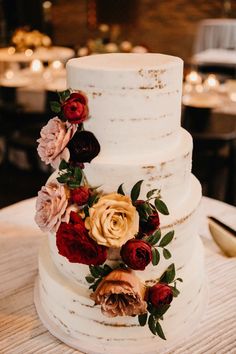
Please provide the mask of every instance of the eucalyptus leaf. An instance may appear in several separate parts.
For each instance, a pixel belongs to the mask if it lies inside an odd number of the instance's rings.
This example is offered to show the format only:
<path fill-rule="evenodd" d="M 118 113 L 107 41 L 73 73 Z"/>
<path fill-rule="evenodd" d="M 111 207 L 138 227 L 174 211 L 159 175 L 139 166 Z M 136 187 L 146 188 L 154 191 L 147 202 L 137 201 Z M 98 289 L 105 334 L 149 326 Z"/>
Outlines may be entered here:
<path fill-rule="evenodd" d="M 183 279 L 181 278 L 176 278 L 176 281 L 183 282 Z"/>
<path fill-rule="evenodd" d="M 160 279 L 161 284 L 162 283 L 166 283 L 168 284 L 172 282 L 175 278 L 175 266 L 173 262 L 166 270 L 162 275 Z"/>
<path fill-rule="evenodd" d="M 118 187 L 117 192 L 118 194 L 125 195 L 123 188 L 123 183 Z"/>
<path fill-rule="evenodd" d="M 171 258 L 171 254 L 169 250 L 165 248 L 163 250 L 163 255 L 165 259 L 167 259 Z"/>
<path fill-rule="evenodd" d="M 165 215 L 169 215 L 169 211 L 166 205 L 161 199 L 157 198 L 155 200 L 155 206 L 158 211 L 162 214 Z"/>
<path fill-rule="evenodd" d="M 168 245 L 172 240 L 174 236 L 174 231 L 171 231 L 169 232 L 165 235 L 163 237 L 160 242 L 159 247 L 164 247 Z"/>
<path fill-rule="evenodd" d="M 50 103 L 50 107 L 53 112 L 55 113 L 59 113 L 61 110 L 61 106 L 59 102 L 55 101 L 51 101 Z"/>
<path fill-rule="evenodd" d="M 148 321 L 148 325 L 151 332 L 155 335 L 157 335 L 156 326 L 156 320 L 154 316 L 152 315 L 150 315 Z"/>
<path fill-rule="evenodd" d="M 147 321 L 148 314 L 146 313 L 141 315 L 140 316 L 139 314 L 138 319 L 140 326 L 145 326 Z"/>
<path fill-rule="evenodd" d="M 137 182 L 133 187 L 131 191 L 131 198 L 133 203 L 137 200 L 140 194 L 141 185 L 143 182 L 143 180 L 141 180 Z"/>
<path fill-rule="evenodd" d="M 157 249 L 153 247 L 152 248 L 152 264 L 155 266 L 159 263 L 160 259 L 160 255 Z"/>
<path fill-rule="evenodd" d="M 157 309 L 156 315 L 159 317 L 162 317 L 167 311 L 170 307 L 170 304 L 166 304 L 164 305 L 160 305 Z"/>
<path fill-rule="evenodd" d="M 163 331 L 161 326 L 159 322 L 157 321 L 155 326 L 155 330 L 157 335 L 164 340 L 166 340 L 166 338 Z"/>

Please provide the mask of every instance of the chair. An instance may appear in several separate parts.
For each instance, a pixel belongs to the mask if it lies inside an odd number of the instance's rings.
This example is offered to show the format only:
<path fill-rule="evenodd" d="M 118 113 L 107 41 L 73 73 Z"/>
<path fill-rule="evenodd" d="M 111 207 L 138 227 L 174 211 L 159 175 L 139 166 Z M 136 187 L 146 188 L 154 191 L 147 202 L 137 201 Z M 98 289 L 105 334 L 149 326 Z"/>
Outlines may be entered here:
<path fill-rule="evenodd" d="M 221 199 L 229 203 L 236 205 L 236 119 L 233 115 L 219 114 L 213 114 L 209 108 L 207 109 L 192 107 L 185 107 L 183 113 L 183 127 L 187 129 L 191 134 L 193 138 L 194 147 L 193 152 L 193 172 L 199 179 L 203 186 L 203 190 L 204 194 L 210 197 Z"/>

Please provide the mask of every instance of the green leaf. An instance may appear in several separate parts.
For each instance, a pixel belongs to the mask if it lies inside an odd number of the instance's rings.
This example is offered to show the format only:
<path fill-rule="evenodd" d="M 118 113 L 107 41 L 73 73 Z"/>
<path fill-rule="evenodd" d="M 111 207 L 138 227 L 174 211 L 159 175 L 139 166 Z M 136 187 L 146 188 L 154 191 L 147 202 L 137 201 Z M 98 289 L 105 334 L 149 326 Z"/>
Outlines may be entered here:
<path fill-rule="evenodd" d="M 57 176 L 57 181 L 60 183 L 66 183 L 67 181 L 67 177 L 63 175 L 62 175 L 58 177 Z"/>
<path fill-rule="evenodd" d="M 59 113 L 61 110 L 61 104 L 59 102 L 55 101 L 51 101 L 50 103 L 50 107 L 53 112 L 55 113 Z"/>
<path fill-rule="evenodd" d="M 152 264 L 155 266 L 159 263 L 160 259 L 160 255 L 157 249 L 153 247 L 152 248 Z"/>
<path fill-rule="evenodd" d="M 177 297 L 180 293 L 180 291 L 175 287 L 171 287 L 172 291 L 174 297 Z"/>
<path fill-rule="evenodd" d="M 99 197 L 97 194 L 95 194 L 91 196 L 88 201 L 88 204 L 90 207 L 98 201 Z"/>
<path fill-rule="evenodd" d="M 89 266 L 90 273 L 91 273 L 94 278 L 97 278 L 101 276 L 102 275 L 99 267 L 97 266 L 91 266 L 93 265 Z"/>
<path fill-rule="evenodd" d="M 80 187 L 80 183 L 72 181 L 70 181 L 67 183 L 69 188 L 74 189 Z"/>
<path fill-rule="evenodd" d="M 105 264 L 103 270 L 103 275 L 106 276 L 107 275 L 113 270 L 109 265 Z"/>
<path fill-rule="evenodd" d="M 69 166 L 69 165 L 64 159 L 62 160 L 61 161 L 59 166 L 59 170 L 64 170 L 68 168 Z"/>
<path fill-rule="evenodd" d="M 167 259 L 171 258 L 171 254 L 168 249 L 164 248 L 163 251 L 163 255 L 165 259 Z"/>
<path fill-rule="evenodd" d="M 162 275 L 160 279 L 161 284 L 162 283 L 166 283 L 168 284 L 172 282 L 175 278 L 175 266 L 173 262 Z"/>
<path fill-rule="evenodd" d="M 155 205 L 156 209 L 162 214 L 165 215 L 169 215 L 169 212 L 167 207 L 165 203 L 160 199 L 156 198 L 155 201 Z"/>
<path fill-rule="evenodd" d="M 164 340 L 166 340 L 166 338 L 163 331 L 161 326 L 159 322 L 157 321 L 155 326 L 155 330 L 157 335 Z"/>
<path fill-rule="evenodd" d="M 123 182 L 118 188 L 117 193 L 122 195 L 126 195 L 125 194 L 123 190 Z"/>
<path fill-rule="evenodd" d="M 70 90 L 64 90 L 66 91 L 58 92 L 57 92 L 61 102 L 63 103 L 64 101 L 70 97 Z"/>
<path fill-rule="evenodd" d="M 141 185 L 143 182 L 143 180 L 141 180 L 137 182 L 133 187 L 131 191 L 131 198 L 133 203 L 138 199 L 140 192 Z"/>
<path fill-rule="evenodd" d="M 183 279 L 181 278 L 176 278 L 176 282 L 177 281 L 183 282 Z"/>
<path fill-rule="evenodd" d="M 95 284 L 93 284 L 88 288 L 91 289 L 94 291 L 96 290 L 98 286 L 102 279 L 103 278 L 99 278 L 93 283 Z"/>
<path fill-rule="evenodd" d="M 77 166 L 74 170 L 74 176 L 76 180 L 76 182 L 81 183 L 82 178 L 83 174 L 82 170 L 78 167 Z"/>
<path fill-rule="evenodd" d="M 93 283 L 95 280 L 95 278 L 91 276 L 86 276 L 85 278 L 88 283 Z"/>
<path fill-rule="evenodd" d="M 146 243 L 147 242 L 151 245 L 153 246 L 160 240 L 161 236 L 161 230 L 159 229 L 156 231 L 146 239 Z"/>
<path fill-rule="evenodd" d="M 165 235 L 163 237 L 160 242 L 159 247 L 164 247 L 168 245 L 172 240 L 174 236 L 174 231 L 171 231 L 169 232 Z"/>
<path fill-rule="evenodd" d="M 139 314 L 138 319 L 140 326 L 145 326 L 147 321 L 148 313 L 146 313 L 144 314 L 140 315 Z"/>
<path fill-rule="evenodd" d="M 157 308 L 158 311 L 157 311 L 156 315 L 158 315 L 158 317 L 162 317 L 167 311 L 170 307 L 170 304 L 164 304 L 166 305 L 162 305 Z"/>
<path fill-rule="evenodd" d="M 159 189 L 153 189 L 149 191 L 146 195 L 146 196 L 148 199 L 153 196 L 153 194 Z"/>
<path fill-rule="evenodd" d="M 148 321 L 148 325 L 151 332 L 155 335 L 157 334 L 156 325 L 156 320 L 154 316 L 152 315 L 150 315 Z"/>
<path fill-rule="evenodd" d="M 85 212 L 85 217 L 88 217 L 89 215 L 89 207 L 87 205 L 83 208 L 84 214 Z"/>

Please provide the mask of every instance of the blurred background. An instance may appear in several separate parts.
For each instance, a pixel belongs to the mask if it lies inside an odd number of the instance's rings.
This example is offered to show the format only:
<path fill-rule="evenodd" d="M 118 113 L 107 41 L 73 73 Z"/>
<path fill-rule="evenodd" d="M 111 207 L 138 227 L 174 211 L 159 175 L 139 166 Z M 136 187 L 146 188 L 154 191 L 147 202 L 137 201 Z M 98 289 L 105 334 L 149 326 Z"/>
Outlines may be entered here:
<path fill-rule="evenodd" d="M 0 0 L 0 207 L 34 196 L 52 171 L 39 161 L 36 150 L 40 129 L 52 115 L 48 103 L 56 97 L 56 92 L 66 89 L 65 64 L 68 59 L 97 53 L 128 52 L 144 53 L 149 52 L 157 52 L 179 56 L 185 60 L 183 90 L 182 123 L 185 128 L 190 131 L 194 139 L 193 172 L 201 180 L 204 195 L 212 197 L 236 205 L 236 1 L 224 0 L 207 1 L 175 0 L 55 0 L 50 1 L 34 0 Z"/>

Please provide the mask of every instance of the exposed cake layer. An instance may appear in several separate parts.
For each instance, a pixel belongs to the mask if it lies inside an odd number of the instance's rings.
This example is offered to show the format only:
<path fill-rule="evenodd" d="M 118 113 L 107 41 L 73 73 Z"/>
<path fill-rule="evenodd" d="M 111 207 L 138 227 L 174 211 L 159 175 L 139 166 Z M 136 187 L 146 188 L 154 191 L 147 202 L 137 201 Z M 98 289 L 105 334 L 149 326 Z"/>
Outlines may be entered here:
<path fill-rule="evenodd" d="M 137 317 L 124 317 L 108 318 L 101 314 L 99 306 L 94 307 L 93 301 L 89 298 L 89 290 L 79 286 L 62 275 L 55 266 L 51 258 L 47 243 L 46 241 L 40 252 L 39 260 L 40 290 L 40 298 L 41 304 L 45 312 L 52 322 L 56 324 L 62 331 L 77 339 L 79 349 L 82 341 L 87 340 L 87 345 L 86 352 L 90 353 L 118 353 L 121 348 L 125 348 L 127 353 L 137 353 L 137 347 L 143 353 L 148 353 L 155 352 L 164 346 L 165 342 L 152 335 L 148 328 L 139 326 Z M 182 269 L 178 271 L 177 275 L 183 278 L 184 282 L 178 285 L 182 295 L 172 301 L 171 307 L 165 315 L 162 324 L 165 334 L 168 340 L 179 339 L 185 335 L 185 331 L 194 326 L 199 320 L 205 293 L 204 275 L 203 268 L 203 252 L 201 242 L 197 236 L 197 241 L 191 258 L 186 266 Z"/>
<path fill-rule="evenodd" d="M 178 138 L 177 131 L 180 125 L 182 78 L 183 63 L 181 59 L 170 56 L 158 54 L 105 54 L 107 55 L 92 56 L 70 60 L 67 65 L 67 86 L 73 90 L 80 90 L 85 92 L 88 98 L 91 119 L 85 122 L 85 129 L 93 132 L 102 145 L 102 154 L 115 155 L 122 155 L 131 154 L 136 151 L 149 153 L 158 148 L 164 148 L 170 144 L 176 145 Z"/>
<path fill-rule="evenodd" d="M 187 264 L 191 257 L 196 245 L 197 221 L 197 208 L 199 204 L 201 196 L 201 188 L 199 182 L 192 175 L 190 192 L 181 207 L 178 202 L 177 205 L 169 216 L 161 216 L 161 221 L 162 233 L 163 235 L 169 231 L 175 229 L 175 234 L 174 238 L 168 247 L 172 255 L 171 261 L 174 262 L 177 270 L 181 269 Z M 58 269 L 62 273 L 72 281 L 81 286 L 87 288 L 88 284 L 85 279 L 88 274 L 88 266 L 81 264 L 71 263 L 64 257 L 58 254 L 58 250 L 56 244 L 56 238 L 54 234 L 49 234 L 48 239 L 52 259 Z M 157 268 L 150 265 L 143 271 L 137 272 L 139 277 L 149 284 L 156 281 L 157 278 L 162 274 L 169 264 L 169 259 L 168 261 L 161 257 L 161 260 Z"/>
<path fill-rule="evenodd" d="M 179 133 L 180 139 L 174 150 L 171 144 L 164 149 L 157 149 L 149 151 L 149 153 L 145 155 L 137 150 L 131 154 L 128 150 L 126 156 L 117 156 L 109 157 L 101 152 L 90 164 L 86 164 L 85 173 L 90 185 L 96 186 L 100 186 L 105 193 L 115 192 L 120 184 L 124 182 L 124 189 L 128 194 L 135 183 L 139 180 L 143 180 L 140 199 L 145 198 L 147 192 L 155 188 L 160 189 L 163 199 L 171 209 L 176 207 L 176 202 L 181 203 L 186 194 L 189 190 L 191 174 L 192 150 L 192 138 L 186 130 L 180 128 Z"/>

